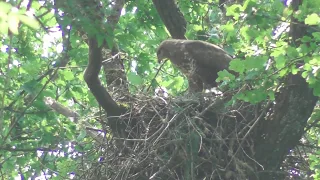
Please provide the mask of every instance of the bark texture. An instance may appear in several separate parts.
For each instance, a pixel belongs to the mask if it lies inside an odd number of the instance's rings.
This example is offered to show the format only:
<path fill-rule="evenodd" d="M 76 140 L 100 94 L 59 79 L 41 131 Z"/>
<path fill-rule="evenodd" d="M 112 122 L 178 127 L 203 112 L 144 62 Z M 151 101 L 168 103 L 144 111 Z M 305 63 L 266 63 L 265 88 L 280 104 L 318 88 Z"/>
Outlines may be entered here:
<path fill-rule="evenodd" d="M 174 0 L 153 0 L 153 3 L 159 14 L 163 22 L 173 38 L 176 39 L 186 39 L 185 36 L 186 29 L 187 23 L 183 15 L 177 6 Z"/>
<path fill-rule="evenodd" d="M 294 75 L 290 74 L 284 81 L 284 86 L 279 94 L 277 95 L 275 104 L 273 108 L 273 114 L 262 123 L 261 127 L 261 135 L 257 139 L 255 146 L 256 146 L 256 152 L 255 159 L 259 162 L 263 164 L 265 169 L 259 177 L 266 180 L 274 178 L 283 178 L 284 174 L 269 173 L 279 171 L 280 166 L 288 153 L 292 149 L 298 144 L 302 136 L 305 132 L 304 130 L 307 125 L 307 120 L 309 119 L 318 99 L 317 97 L 313 95 L 312 89 L 309 88 L 304 78 L 302 78 L 300 74 Z M 306 35 L 307 26 L 303 23 L 292 17 L 292 19 L 289 33 L 292 39 L 291 45 L 298 47 L 300 43 L 299 38 Z M 296 12 L 302 3 L 302 0 L 292 0 L 292 7 Z"/>
<path fill-rule="evenodd" d="M 84 74 L 84 78 L 90 90 L 95 97 L 99 104 L 105 111 L 108 117 L 108 124 L 113 133 L 119 136 L 123 136 L 124 125 L 117 118 L 126 110 L 116 103 L 113 98 L 102 84 L 98 76 L 103 65 L 104 65 L 105 73 L 107 81 L 107 84 L 114 85 L 120 87 L 122 86 L 122 92 L 127 91 L 126 86 L 126 77 L 120 54 L 117 45 L 109 42 L 103 41 L 100 46 L 98 45 L 97 34 L 93 34 L 84 27 L 81 26 L 81 22 L 73 21 L 71 26 L 76 29 L 78 33 L 89 46 L 89 52 L 88 65 Z M 59 0 L 56 0 L 55 3 L 58 9 L 64 10 L 65 14 L 69 18 L 76 18 L 89 20 L 97 31 L 98 34 L 103 35 L 112 40 L 113 40 L 112 34 L 115 27 L 119 20 L 120 14 L 124 4 L 124 0 L 117 0 L 112 5 L 112 10 L 110 15 L 105 14 L 99 1 L 83 0 L 71 3 Z M 108 24 L 107 28 L 103 26 L 103 19 L 107 17 Z M 78 7 L 70 7 L 70 4 L 76 5 Z M 103 60 L 104 64 L 101 64 Z"/>

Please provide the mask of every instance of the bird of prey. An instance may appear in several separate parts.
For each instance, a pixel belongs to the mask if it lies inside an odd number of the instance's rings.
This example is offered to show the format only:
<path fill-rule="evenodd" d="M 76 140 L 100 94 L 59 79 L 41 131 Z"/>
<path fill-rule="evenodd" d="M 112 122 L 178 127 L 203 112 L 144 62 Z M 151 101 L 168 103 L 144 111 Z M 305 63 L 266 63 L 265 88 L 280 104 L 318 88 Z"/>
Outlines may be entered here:
<path fill-rule="evenodd" d="M 188 79 L 189 89 L 188 87 L 189 92 L 201 92 L 205 89 L 209 89 L 217 86 L 216 80 L 218 76 L 218 72 L 222 70 L 227 69 L 232 58 L 230 55 L 221 48 L 217 46 L 203 41 L 197 40 L 192 40 L 170 39 L 171 40 L 166 40 L 161 43 L 157 50 L 157 54 L 158 62 L 161 63 L 165 59 L 169 59 L 173 65 L 179 69 Z"/>

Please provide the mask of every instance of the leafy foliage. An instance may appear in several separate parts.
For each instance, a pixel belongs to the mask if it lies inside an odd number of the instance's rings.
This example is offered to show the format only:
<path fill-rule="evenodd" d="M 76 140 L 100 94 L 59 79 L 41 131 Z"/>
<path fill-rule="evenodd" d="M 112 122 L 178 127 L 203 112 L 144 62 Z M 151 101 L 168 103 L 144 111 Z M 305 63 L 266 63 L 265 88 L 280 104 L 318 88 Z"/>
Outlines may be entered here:
<path fill-rule="evenodd" d="M 39 28 L 39 24 L 36 20 L 31 17 L 27 16 L 25 13 L 25 9 L 19 8 L 21 9 L 14 9 L 12 5 L 8 3 L 4 2 L 0 2 L 0 24 L 1 28 L 0 29 L 0 33 L 7 34 L 9 29 L 13 34 L 17 34 L 19 33 L 18 31 L 19 23 L 21 22 L 26 25 L 35 29 L 37 29 Z"/>
<path fill-rule="evenodd" d="M 99 129 L 101 125 L 95 120 L 95 116 L 100 116 L 97 102 L 83 81 L 83 73 L 87 65 L 88 47 L 77 30 L 68 26 L 71 25 L 83 27 L 85 32 L 91 32 L 99 37 L 99 45 L 106 41 L 111 48 L 116 43 L 124 54 L 124 61 L 127 77 L 130 84 L 130 92 L 152 94 L 157 87 L 165 87 L 172 97 L 183 93 L 187 87 L 187 82 L 180 72 L 168 62 L 161 67 L 157 64 L 155 54 L 157 45 L 163 40 L 170 37 L 151 1 L 138 0 L 136 1 L 127 1 L 119 22 L 113 33 L 108 25 L 100 29 L 107 29 L 108 35 L 96 28 L 93 23 L 79 15 L 77 21 L 66 16 L 59 23 L 56 19 L 58 15 L 52 10 L 54 5 L 49 2 L 33 2 L 31 7 L 16 5 L 16 1 L 0 2 L 0 32 L 2 38 L 0 42 L 0 108 L 0 153 L 1 173 L 4 179 L 13 179 L 18 176 L 35 177 L 47 174 L 57 179 L 65 179 L 80 171 L 76 166 L 84 156 L 96 162 L 99 158 L 98 154 L 90 152 L 95 146 L 80 125 L 63 116 L 52 111 L 44 101 L 46 96 L 59 101 L 63 106 L 71 108 L 82 116 L 79 122 L 89 122 Z M 298 13 L 293 14 L 292 9 L 278 0 L 267 1 L 247 0 L 242 4 L 234 4 L 226 7 L 226 19 L 215 1 L 181 1 L 177 2 L 188 23 L 186 36 L 190 39 L 199 39 L 219 44 L 228 52 L 237 58 L 230 63 L 230 70 L 238 74 L 238 77 L 226 70 L 219 72 L 218 80 L 221 84 L 221 88 L 227 87 L 231 90 L 238 90 L 233 99 L 255 104 L 275 99 L 275 95 L 278 91 L 284 78 L 289 74 L 301 73 L 316 96 L 320 96 L 320 57 L 319 50 L 320 35 L 319 31 L 320 19 L 319 15 L 320 3 L 316 0 L 304 1 Z M 301 44 L 297 47 L 289 43 L 288 29 L 291 15 L 312 27 L 308 35 L 300 39 Z M 313 126 L 306 135 L 306 139 L 319 147 L 319 135 L 318 122 L 320 111 L 316 109 L 308 123 Z M 309 148 L 309 161 L 315 179 L 320 178 L 320 149 Z M 58 23 L 63 27 L 71 28 L 69 36 L 71 49 L 67 54 L 70 59 L 67 66 L 59 67 L 64 60 L 63 51 L 65 47 L 63 40 L 65 36 L 58 27 Z M 193 141 L 189 146 L 190 153 L 195 153 L 194 147 L 199 147 L 198 135 L 192 134 Z M 34 10 L 36 19 L 26 14 Z M 101 1 L 106 5 L 110 1 Z M 106 12 L 111 10 L 106 6 Z"/>

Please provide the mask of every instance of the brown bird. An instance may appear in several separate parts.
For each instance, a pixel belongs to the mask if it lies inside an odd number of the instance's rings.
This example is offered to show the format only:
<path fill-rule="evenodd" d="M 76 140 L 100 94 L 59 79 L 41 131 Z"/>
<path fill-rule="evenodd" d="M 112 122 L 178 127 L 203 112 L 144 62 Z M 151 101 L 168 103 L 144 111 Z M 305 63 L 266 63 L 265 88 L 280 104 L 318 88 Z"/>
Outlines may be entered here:
<path fill-rule="evenodd" d="M 216 80 L 218 76 L 218 72 L 222 70 L 227 69 L 232 58 L 230 55 L 221 48 L 217 46 L 203 41 L 195 40 L 188 40 L 173 39 L 169 40 L 166 40 L 161 43 L 157 50 L 157 54 L 158 62 L 161 63 L 164 59 L 168 59 L 187 77 L 189 85 L 189 92 L 201 92 L 205 89 L 208 89 L 217 86 Z"/>

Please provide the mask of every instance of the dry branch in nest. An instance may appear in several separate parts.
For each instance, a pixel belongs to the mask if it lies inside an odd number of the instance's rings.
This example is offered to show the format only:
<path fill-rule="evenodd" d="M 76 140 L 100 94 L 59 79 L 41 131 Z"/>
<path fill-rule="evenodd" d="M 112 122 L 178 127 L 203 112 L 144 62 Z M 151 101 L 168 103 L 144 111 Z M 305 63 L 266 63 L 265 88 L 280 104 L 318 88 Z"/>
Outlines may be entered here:
<path fill-rule="evenodd" d="M 248 177 L 255 177 L 254 173 L 258 164 L 253 158 L 253 141 L 250 136 L 256 132 L 249 131 L 251 126 L 257 121 L 256 107 L 252 105 L 241 103 L 226 108 L 224 105 L 226 99 L 222 97 L 215 97 L 211 95 L 201 95 L 185 97 L 172 98 L 152 97 L 144 95 L 131 96 L 126 99 L 131 99 L 129 111 L 125 114 L 121 116 L 119 121 L 126 125 L 126 138 L 115 137 L 103 146 L 103 159 L 91 168 L 87 173 L 87 179 L 99 179 L 103 178 L 110 179 L 183 179 L 231 179 L 235 178 L 244 179 Z M 118 147 L 120 141 L 123 146 Z M 118 143 L 111 143 L 117 141 Z"/>

